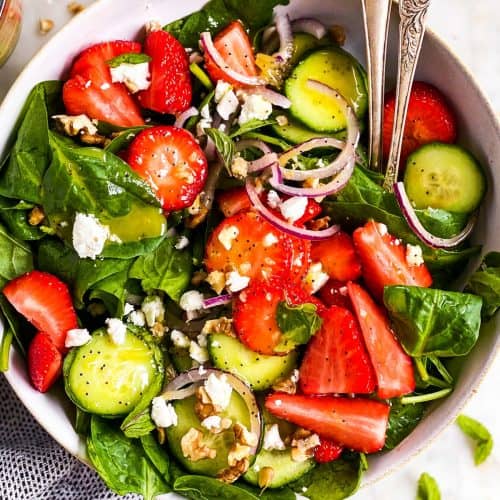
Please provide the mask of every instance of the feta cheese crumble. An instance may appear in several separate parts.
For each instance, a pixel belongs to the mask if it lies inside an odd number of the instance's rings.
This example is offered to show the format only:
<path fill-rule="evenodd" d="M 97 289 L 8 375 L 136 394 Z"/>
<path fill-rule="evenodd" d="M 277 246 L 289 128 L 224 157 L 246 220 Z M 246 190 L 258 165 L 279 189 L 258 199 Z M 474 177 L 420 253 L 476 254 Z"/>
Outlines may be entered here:
<path fill-rule="evenodd" d="M 277 424 L 270 425 L 272 426 L 267 426 L 264 436 L 263 448 L 268 451 L 277 450 L 283 450 L 286 448 L 285 444 L 281 438 L 279 431 L 279 428 Z"/>
<path fill-rule="evenodd" d="M 110 67 L 111 78 L 113 83 L 124 83 L 131 93 L 135 93 L 141 90 L 145 90 L 149 88 L 151 84 L 150 78 L 149 63 L 144 61 L 143 63 L 134 64 L 128 63 L 123 63 L 115 67 Z"/>
<path fill-rule="evenodd" d="M 279 208 L 284 218 L 293 223 L 301 218 L 305 213 L 307 207 L 308 201 L 307 197 L 295 196 L 297 197 L 292 197 L 285 201 L 280 204 Z"/>
<path fill-rule="evenodd" d="M 227 382 L 227 378 L 225 374 L 218 376 L 213 373 L 211 373 L 204 384 L 205 389 L 213 405 L 222 410 L 226 409 L 230 402 L 232 391 L 232 386 Z"/>
<path fill-rule="evenodd" d="M 111 338 L 112 342 L 116 345 L 120 345 L 124 343 L 127 330 L 126 326 L 120 319 L 116 318 L 109 318 L 104 321 L 107 326 L 107 332 Z"/>
<path fill-rule="evenodd" d="M 269 190 L 267 196 L 267 202 L 270 208 L 277 209 L 278 207 L 281 203 L 281 199 L 278 193 L 274 190 Z"/>
<path fill-rule="evenodd" d="M 178 330 L 174 329 L 170 332 L 170 337 L 172 342 L 175 347 L 180 348 L 189 348 L 190 346 L 190 339 L 182 332 Z"/>
<path fill-rule="evenodd" d="M 128 316 L 130 314 L 135 310 L 134 305 L 127 302 L 124 306 L 124 316 Z"/>
<path fill-rule="evenodd" d="M 141 309 L 144 314 L 147 325 L 151 327 L 158 321 L 164 320 L 165 309 L 162 301 L 160 297 L 156 296 L 151 296 L 144 299 L 144 300 L 141 306 Z"/>
<path fill-rule="evenodd" d="M 178 417 L 172 404 L 166 402 L 163 398 L 159 397 L 155 397 L 152 401 L 151 417 L 153 421 L 157 427 L 167 428 L 172 426 L 176 426 L 178 422 Z"/>
<path fill-rule="evenodd" d="M 206 417 L 201 423 L 202 426 L 211 432 L 220 430 L 221 428 L 222 420 L 220 416 L 216 415 L 211 415 L 213 416 Z"/>
<path fill-rule="evenodd" d="M 206 347 L 201 347 L 196 341 L 191 341 L 189 348 L 189 354 L 192 360 L 196 361 L 198 363 L 202 364 L 208 361 L 209 359 L 208 351 Z"/>
<path fill-rule="evenodd" d="M 178 240 L 174 246 L 176 250 L 182 250 L 186 248 L 189 244 L 190 242 L 188 238 L 186 236 L 182 235 L 183 236 L 180 236 Z"/>
<path fill-rule="evenodd" d="M 84 345 L 90 341 L 91 337 L 89 331 L 86 329 L 75 328 L 75 329 L 68 330 L 66 335 L 65 342 L 65 347 L 67 348 L 78 347 Z"/>
<path fill-rule="evenodd" d="M 239 106 L 239 102 L 237 97 L 233 90 L 232 86 L 226 82 L 219 80 L 216 87 L 215 92 L 214 99 L 217 104 L 216 109 L 221 118 L 227 121 L 231 115 L 236 112 Z"/>
<path fill-rule="evenodd" d="M 219 242 L 223 245 L 226 250 L 231 250 L 233 242 L 239 235 L 239 231 L 238 227 L 234 226 L 230 226 L 222 229 L 219 234 L 218 237 Z"/>
<path fill-rule="evenodd" d="M 195 290 L 191 290 L 184 293 L 181 297 L 179 303 L 180 307 L 185 311 L 189 312 L 199 310 L 203 308 L 203 294 Z"/>
<path fill-rule="evenodd" d="M 306 275 L 304 279 L 305 283 L 308 285 L 309 291 L 313 294 L 317 292 L 327 283 L 329 279 L 329 275 L 323 271 L 322 262 L 316 262 L 311 264 Z"/>
<path fill-rule="evenodd" d="M 277 237 L 273 233 L 269 233 L 265 235 L 263 242 L 265 247 L 267 248 L 275 244 L 279 241 Z"/>
<path fill-rule="evenodd" d="M 74 221 L 72 233 L 72 240 L 73 246 L 80 258 L 89 258 L 95 260 L 97 256 L 102 253 L 106 240 L 110 237 L 109 227 L 101 224 L 93 214 L 89 214 L 77 213 Z"/>
<path fill-rule="evenodd" d="M 377 225 L 378 231 L 381 236 L 388 234 L 388 229 L 386 225 L 382 223 L 377 223 Z"/>
<path fill-rule="evenodd" d="M 406 261 L 408 265 L 412 267 L 416 267 L 424 264 L 422 249 L 419 245 L 412 245 L 408 244 L 406 250 Z"/>
<path fill-rule="evenodd" d="M 226 286 L 229 291 L 235 293 L 240 291 L 247 287 L 251 278 L 245 276 L 241 276 L 237 271 L 233 271 L 226 274 Z"/>
<path fill-rule="evenodd" d="M 146 319 L 144 313 L 140 310 L 133 310 L 128 316 L 128 321 L 134 325 L 140 327 L 144 327 L 146 323 Z"/>
<path fill-rule="evenodd" d="M 239 125 L 243 125 L 248 122 L 254 119 L 259 120 L 265 120 L 271 116 L 273 110 L 272 103 L 260 95 L 256 94 L 245 95 L 240 115 L 238 121 Z"/>

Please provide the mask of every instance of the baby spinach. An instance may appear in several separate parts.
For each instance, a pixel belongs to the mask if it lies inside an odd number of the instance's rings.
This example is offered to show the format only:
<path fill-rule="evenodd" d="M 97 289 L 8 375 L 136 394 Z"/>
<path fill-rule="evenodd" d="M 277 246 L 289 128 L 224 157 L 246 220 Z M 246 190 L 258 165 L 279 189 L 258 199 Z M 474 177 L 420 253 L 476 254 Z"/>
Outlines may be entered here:
<path fill-rule="evenodd" d="M 259 497 L 247 490 L 236 485 L 232 485 L 224 483 L 217 479 L 204 476 L 194 475 L 185 475 L 177 478 L 173 485 L 174 491 L 190 499 L 195 500 L 257 500 Z"/>
<path fill-rule="evenodd" d="M 25 243 L 10 235 L 4 226 L 0 225 L 0 289 L 9 281 L 33 269 L 33 256 L 30 248 Z"/>
<path fill-rule="evenodd" d="M 473 293 L 483 298 L 483 306 L 482 315 L 484 320 L 487 321 L 493 317 L 500 307 L 500 252 L 492 252 L 486 255 L 478 270 L 472 275 L 466 287 L 466 291 Z"/>
<path fill-rule="evenodd" d="M 439 488 L 437 483 L 435 479 L 427 473 L 422 473 L 418 481 L 417 500 L 441 500 L 441 496 Z"/>
<path fill-rule="evenodd" d="M 170 475 L 170 459 L 168 454 L 155 438 L 152 433 L 146 435 L 139 438 L 146 455 L 156 468 L 166 482 L 170 483 L 171 480 Z"/>
<path fill-rule="evenodd" d="M 28 221 L 29 214 L 33 206 L 29 204 L 6 198 L 0 196 L 0 218 L 10 231 L 12 235 L 21 240 L 28 241 L 38 240 L 44 237 L 46 234 L 37 226 L 30 225 Z"/>
<path fill-rule="evenodd" d="M 394 448 L 406 438 L 415 428 L 423 417 L 425 406 L 422 404 L 416 404 L 402 405 L 399 401 L 395 400 L 391 402 L 391 406 L 386 434 L 385 449 L 389 450 Z"/>
<path fill-rule="evenodd" d="M 472 418 L 464 415 L 459 415 L 456 422 L 462 431 L 475 442 L 474 459 L 476 465 L 482 464 L 488 457 L 491 453 L 493 446 L 493 439 L 490 433 L 483 424 Z"/>
<path fill-rule="evenodd" d="M 3 294 L 0 294 L 0 309 L 3 315 L 4 323 L 4 333 L 8 331 L 12 334 L 20 351 L 24 356 L 26 352 L 24 339 L 25 333 L 30 331 L 30 326 L 26 320 L 21 316 L 15 310 L 7 300 Z M 6 343 L 11 341 L 5 340 Z M 5 350 L 6 346 L 4 346 Z"/>
<path fill-rule="evenodd" d="M 475 344 L 477 340 L 481 323 L 481 313 L 482 299 L 474 295 L 412 286 L 389 286 L 384 288 L 384 302 L 393 323 L 397 335 L 406 352 L 412 356 L 434 355 L 444 357 L 459 356 L 467 354 Z"/>
<path fill-rule="evenodd" d="M 125 149 L 129 146 L 137 135 L 148 126 L 140 126 L 126 129 L 118 133 L 118 134 L 105 148 L 105 150 L 110 152 L 116 154 Z"/>
<path fill-rule="evenodd" d="M 75 251 L 58 238 L 54 237 L 49 237 L 41 241 L 38 248 L 37 263 L 37 268 L 43 271 L 51 273 L 57 276 L 64 281 L 71 284 L 75 281 L 78 270 L 80 259 Z"/>
<path fill-rule="evenodd" d="M 230 137 L 234 139 L 235 138 L 254 131 L 267 126 L 277 124 L 276 120 L 272 118 L 264 120 L 254 118 L 243 124 L 238 126 L 231 132 Z"/>

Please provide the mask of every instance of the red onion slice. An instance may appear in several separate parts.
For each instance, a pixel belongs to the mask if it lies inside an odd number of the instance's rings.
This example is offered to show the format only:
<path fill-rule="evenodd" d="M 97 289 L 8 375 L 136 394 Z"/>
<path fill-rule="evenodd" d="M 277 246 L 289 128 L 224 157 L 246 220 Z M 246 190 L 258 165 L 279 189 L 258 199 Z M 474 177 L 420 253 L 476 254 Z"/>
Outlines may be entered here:
<path fill-rule="evenodd" d="M 278 155 L 273 152 L 266 154 L 260 158 L 254 161 L 248 162 L 248 173 L 252 173 L 259 172 L 267 168 L 278 164 Z"/>
<path fill-rule="evenodd" d="M 179 128 L 183 128 L 187 120 L 192 117 L 197 116 L 198 116 L 199 112 L 198 111 L 195 107 L 190 107 L 185 111 L 178 115 L 174 124 L 175 127 Z"/>
<path fill-rule="evenodd" d="M 315 231 L 297 227 L 285 221 L 277 216 L 272 212 L 262 203 L 251 179 L 247 177 L 246 184 L 247 193 L 255 209 L 270 223 L 282 231 L 293 236 L 307 240 L 316 241 L 327 239 L 331 237 L 339 231 L 341 226 L 335 225 L 323 230 Z"/>
<path fill-rule="evenodd" d="M 203 309 L 207 309 L 228 304 L 232 301 L 232 295 L 230 294 L 224 294 L 226 295 L 221 295 L 214 297 L 209 298 L 204 300 L 203 303 Z"/>
<path fill-rule="evenodd" d="M 469 237 L 475 225 L 477 217 L 474 215 L 470 218 L 465 228 L 457 235 L 451 238 L 439 238 L 427 231 L 418 218 L 409 198 L 408 197 L 403 182 L 398 182 L 394 184 L 394 191 L 397 201 L 408 224 L 418 238 L 429 247 L 447 249 L 455 247 L 461 243 Z"/>
<path fill-rule="evenodd" d="M 318 39 L 325 37 L 327 33 L 327 29 L 324 24 L 317 20 L 312 18 L 300 18 L 295 20 L 291 22 L 292 32 L 301 32 L 310 34 Z"/>
<path fill-rule="evenodd" d="M 268 101 L 273 105 L 279 107 L 283 109 L 289 109 L 292 104 L 290 100 L 285 96 L 279 93 L 264 86 L 260 86 L 252 88 L 247 92 L 250 94 L 257 94 L 261 96 Z"/>
<path fill-rule="evenodd" d="M 288 14 L 277 14 L 275 17 L 275 24 L 278 34 L 280 42 L 280 47 L 278 52 L 274 56 L 278 62 L 282 64 L 288 62 L 293 55 L 294 49 L 292 28 Z"/>
<path fill-rule="evenodd" d="M 245 139 L 238 141 L 235 145 L 238 152 L 242 151 L 249 148 L 253 148 L 258 149 L 264 153 L 264 154 L 272 152 L 272 149 L 264 142 L 260 140 L 252 139 Z"/>
<path fill-rule="evenodd" d="M 225 75 L 229 79 L 233 80 L 245 86 L 256 86 L 265 85 L 265 82 L 260 79 L 261 78 L 241 74 L 234 70 L 227 64 L 222 56 L 214 46 L 210 32 L 204 32 L 199 36 L 204 50 L 213 60 L 214 62 Z"/>

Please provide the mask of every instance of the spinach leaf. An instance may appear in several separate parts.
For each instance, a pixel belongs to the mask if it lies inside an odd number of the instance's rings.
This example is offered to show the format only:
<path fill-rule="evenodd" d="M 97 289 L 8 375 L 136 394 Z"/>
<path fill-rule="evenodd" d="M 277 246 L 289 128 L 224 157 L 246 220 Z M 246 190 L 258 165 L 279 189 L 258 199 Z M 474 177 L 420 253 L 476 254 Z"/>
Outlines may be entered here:
<path fill-rule="evenodd" d="M 259 120 L 261 119 L 252 119 L 242 125 L 238 126 L 230 135 L 233 139 L 242 135 L 259 129 L 267 126 L 276 124 L 277 123 L 275 119 Z"/>
<path fill-rule="evenodd" d="M 6 198 L 0 196 L 0 218 L 7 227 L 12 235 L 21 240 L 28 241 L 38 240 L 42 238 L 46 235 L 39 227 L 30 225 L 28 221 L 29 214 L 32 208 L 29 204 Z"/>
<path fill-rule="evenodd" d="M 427 473 L 422 473 L 418 481 L 417 500 L 441 500 L 441 496 L 439 488 L 437 483 L 435 479 Z"/>
<path fill-rule="evenodd" d="M 313 335 L 321 328 L 322 320 L 317 313 L 317 309 L 314 304 L 308 303 L 297 306 L 289 306 L 285 301 L 281 301 L 278 305 L 276 315 L 278 325 L 282 333 L 282 337 L 280 342 L 276 348 L 277 352 L 281 351 L 288 352 L 298 345 L 306 344 Z"/>
<path fill-rule="evenodd" d="M 50 145 L 53 153 L 52 161 L 44 176 L 42 184 L 42 204 L 47 215 L 73 214 L 77 212 L 92 213 L 101 219 L 111 218 L 128 214 L 134 204 L 148 204 L 157 207 L 159 203 L 151 189 L 123 160 L 109 152 L 97 148 L 72 146 L 60 136 L 54 133 L 49 132 Z"/>
<path fill-rule="evenodd" d="M 142 287 L 146 291 L 161 290 L 167 293 L 173 300 L 178 301 L 190 282 L 192 270 L 192 259 L 189 250 L 178 250 L 175 248 L 176 238 L 166 238 L 158 247 L 154 252 L 140 257 L 135 261 L 130 270 L 129 277 L 141 280 Z"/>
<path fill-rule="evenodd" d="M 0 225 L 0 289 L 9 281 L 33 269 L 33 257 L 30 248 L 24 243 L 10 235 L 4 226 Z"/>
<path fill-rule="evenodd" d="M 148 126 L 137 126 L 139 127 L 134 127 L 121 131 L 105 148 L 105 150 L 115 154 L 127 148 L 138 134 Z"/>
<path fill-rule="evenodd" d="M 492 252 L 487 254 L 479 268 L 471 277 L 466 287 L 466 291 L 473 293 L 483 298 L 483 306 L 482 315 L 484 320 L 487 321 L 493 317 L 500 307 L 500 252 Z"/>
<path fill-rule="evenodd" d="M 461 430 L 470 438 L 475 441 L 474 460 L 476 465 L 479 465 L 485 461 L 491 453 L 493 446 L 493 439 L 490 433 L 483 424 L 472 418 L 464 415 L 459 415 L 456 421 Z"/>
<path fill-rule="evenodd" d="M 66 245 L 59 238 L 46 238 L 40 242 L 38 249 L 38 256 L 37 268 L 41 270 L 55 275 L 67 283 L 72 284 L 75 280 L 77 275 L 80 259 L 75 251 L 70 247 Z"/>
<path fill-rule="evenodd" d="M 219 155 L 223 162 L 226 169 L 230 172 L 233 160 L 235 153 L 235 146 L 233 141 L 228 135 L 217 129 L 210 128 L 205 130 L 205 134 L 213 140 Z"/>
<path fill-rule="evenodd" d="M 410 286 L 389 286 L 384 288 L 384 302 L 395 328 L 396 333 L 406 352 L 412 356 L 434 355 L 444 357 L 459 356 L 467 354 L 475 344 L 477 340 L 481 323 L 481 314 L 482 298 L 469 294 Z"/>
<path fill-rule="evenodd" d="M 395 400 L 391 402 L 391 407 L 388 424 L 386 432 L 386 436 L 385 449 L 389 450 L 394 448 L 406 438 L 415 428 L 423 417 L 425 405 L 421 404 L 416 404 L 402 405 L 399 401 Z"/>
<path fill-rule="evenodd" d="M 416 379 L 416 384 L 419 389 L 425 389 L 432 386 L 441 388 L 442 389 L 453 388 L 453 378 L 452 376 L 442 362 L 437 356 L 423 356 L 414 359 L 416 371 L 415 373 Z"/>
<path fill-rule="evenodd" d="M 42 82 L 33 88 L 28 98 L 21 114 L 16 140 L 10 153 L 8 164 L 2 170 L 0 178 L 0 195 L 10 198 L 27 200 L 37 203 L 41 202 L 40 184 L 50 161 L 49 134 L 49 108 L 53 109 L 55 100 L 60 94 L 62 82 Z"/>
<path fill-rule="evenodd" d="M 87 436 L 89 432 L 90 428 L 90 424 L 91 414 L 84 411 L 77 407 L 76 408 L 75 422 L 74 427 L 76 432 L 81 436 Z"/>
<path fill-rule="evenodd" d="M 153 499 L 156 495 L 168 492 L 169 488 L 159 472 L 147 457 L 140 442 L 128 438 L 111 423 L 93 415 L 91 419 L 90 434 L 87 440 L 87 449 L 90 460 L 101 477 L 109 488 L 119 494 L 135 493 L 142 494 L 146 500 Z"/>
<path fill-rule="evenodd" d="M 10 330 L 23 356 L 26 355 L 25 343 L 23 338 L 25 333 L 30 331 L 31 325 L 20 315 L 17 312 L 7 300 L 3 294 L 0 294 L 0 309 L 3 315 L 4 320 L 4 331 Z"/>
<path fill-rule="evenodd" d="M 146 454 L 146 455 L 160 473 L 165 481 L 169 484 L 171 479 L 169 470 L 170 468 L 170 459 L 168 454 L 151 433 L 141 437 L 140 441 Z"/>
<path fill-rule="evenodd" d="M 335 461 L 328 463 L 320 464 L 304 476 L 289 485 L 294 491 L 309 498 L 311 500 L 342 500 L 352 495 L 358 488 L 363 474 L 366 469 L 366 460 L 362 459 L 362 454 L 351 454 L 345 453 L 342 457 Z"/>
<path fill-rule="evenodd" d="M 176 479 L 173 485 L 173 490 L 193 500 L 256 500 L 259 498 L 245 489 L 241 488 L 236 485 L 232 485 L 224 483 L 217 479 L 204 476 L 194 475 L 184 475 Z"/>

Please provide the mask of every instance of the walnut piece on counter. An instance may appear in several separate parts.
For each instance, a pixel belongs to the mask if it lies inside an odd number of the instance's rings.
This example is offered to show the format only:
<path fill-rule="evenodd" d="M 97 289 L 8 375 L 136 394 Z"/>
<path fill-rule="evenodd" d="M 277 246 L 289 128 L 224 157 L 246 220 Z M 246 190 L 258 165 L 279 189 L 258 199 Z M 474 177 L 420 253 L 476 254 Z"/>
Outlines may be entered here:
<path fill-rule="evenodd" d="M 339 46 L 343 46 L 345 44 L 347 36 L 346 37 L 346 32 L 344 27 L 339 25 L 332 25 L 330 29 L 330 34 L 334 42 L 336 42 Z"/>
<path fill-rule="evenodd" d="M 213 460 L 216 456 L 216 450 L 209 447 L 202 442 L 203 436 L 202 432 L 195 428 L 191 428 L 181 439 L 181 447 L 184 457 L 194 462 L 208 458 Z"/>
<path fill-rule="evenodd" d="M 67 9 L 68 11 L 71 15 L 75 15 L 81 12 L 85 9 L 85 6 L 76 1 L 72 1 L 67 5 Z"/>
<path fill-rule="evenodd" d="M 54 27 L 54 21 L 50 19 L 46 18 L 40 18 L 39 23 L 39 30 L 40 34 L 45 35 L 49 33 Z"/>

